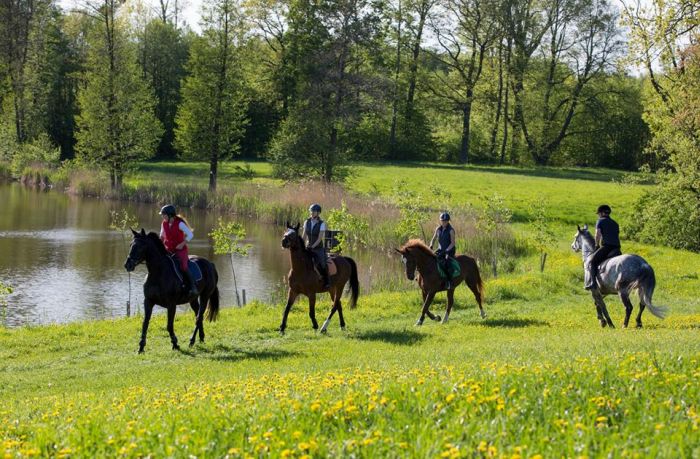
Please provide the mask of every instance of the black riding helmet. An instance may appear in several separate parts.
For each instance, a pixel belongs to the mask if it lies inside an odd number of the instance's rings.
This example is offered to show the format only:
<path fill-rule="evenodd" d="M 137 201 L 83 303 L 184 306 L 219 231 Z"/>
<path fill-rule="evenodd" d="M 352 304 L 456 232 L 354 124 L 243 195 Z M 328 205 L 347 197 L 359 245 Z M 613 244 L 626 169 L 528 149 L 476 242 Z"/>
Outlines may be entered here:
<path fill-rule="evenodd" d="M 450 217 L 449 213 L 445 212 L 444 212 L 442 213 L 441 213 L 439 218 L 441 222 L 442 221 L 450 221 Z"/>
<path fill-rule="evenodd" d="M 599 206 L 596 213 L 603 213 L 610 214 L 612 211 L 610 207 L 610 206 L 604 204 Z"/>
<path fill-rule="evenodd" d="M 169 204 L 164 206 L 163 206 L 160 211 L 160 215 L 166 215 L 169 217 L 175 217 L 176 215 L 176 209 L 173 205 Z"/>
<path fill-rule="evenodd" d="M 321 206 L 319 204 L 315 203 L 309 207 L 309 212 L 319 212 L 319 214 L 322 210 Z"/>

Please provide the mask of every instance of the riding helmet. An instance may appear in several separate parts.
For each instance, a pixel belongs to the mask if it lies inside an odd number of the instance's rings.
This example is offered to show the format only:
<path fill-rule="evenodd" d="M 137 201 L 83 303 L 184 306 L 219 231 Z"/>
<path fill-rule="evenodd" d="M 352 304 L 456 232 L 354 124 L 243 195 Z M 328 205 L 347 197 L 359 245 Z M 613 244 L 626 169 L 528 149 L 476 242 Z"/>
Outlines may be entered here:
<path fill-rule="evenodd" d="M 442 213 L 441 213 L 439 218 L 441 222 L 442 221 L 450 221 L 450 217 L 449 213 L 445 212 L 444 212 Z"/>
<path fill-rule="evenodd" d="M 166 215 L 169 217 L 174 217 L 176 214 L 176 209 L 173 205 L 169 204 L 164 206 L 163 206 L 160 211 L 161 216 L 162 215 Z"/>
<path fill-rule="evenodd" d="M 315 203 L 309 207 L 309 211 L 312 212 L 321 212 L 322 210 L 321 206 L 319 204 Z"/>
<path fill-rule="evenodd" d="M 612 211 L 609 205 L 600 205 L 598 208 L 596 213 L 605 213 L 610 214 Z"/>

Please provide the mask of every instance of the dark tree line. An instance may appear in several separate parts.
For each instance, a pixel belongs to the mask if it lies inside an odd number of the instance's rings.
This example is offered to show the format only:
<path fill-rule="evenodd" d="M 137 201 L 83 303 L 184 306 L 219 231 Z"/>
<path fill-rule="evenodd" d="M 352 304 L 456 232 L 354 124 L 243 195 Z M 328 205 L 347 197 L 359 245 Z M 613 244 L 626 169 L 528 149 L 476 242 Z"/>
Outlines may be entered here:
<path fill-rule="evenodd" d="M 121 0 L 87 0 L 75 11 L 61 11 L 52 0 L 5 0 L 0 5 L 0 140 L 5 157 L 46 137 L 61 150 L 61 158 L 76 158 L 109 170 L 112 185 L 118 188 L 125 173 L 138 161 L 153 157 L 199 159 L 210 163 L 210 189 L 215 189 L 219 161 L 235 156 L 270 159 L 280 177 L 317 177 L 329 181 L 343 179 L 349 160 L 425 160 L 464 163 L 481 163 L 598 166 L 635 169 L 651 157 L 645 149 L 650 135 L 644 116 L 643 92 L 647 81 L 663 101 L 669 98 L 664 80 L 670 72 L 647 62 L 648 77 L 627 75 L 622 60 L 629 36 L 622 33 L 619 10 L 606 0 L 330 0 L 319 2 L 308 0 L 206 0 L 202 11 L 201 32 L 195 33 L 178 19 L 177 3 L 161 2 L 156 11 L 126 11 Z M 645 43 L 642 19 L 624 15 L 636 28 L 632 44 Z M 669 158 L 653 155 L 657 166 Z"/>

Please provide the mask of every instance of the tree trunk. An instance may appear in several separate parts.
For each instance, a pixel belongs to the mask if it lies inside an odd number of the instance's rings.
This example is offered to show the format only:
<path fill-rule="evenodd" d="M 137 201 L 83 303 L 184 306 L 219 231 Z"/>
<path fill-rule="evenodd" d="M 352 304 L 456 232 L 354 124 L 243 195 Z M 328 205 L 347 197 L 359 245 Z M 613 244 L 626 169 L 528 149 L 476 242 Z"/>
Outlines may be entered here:
<path fill-rule="evenodd" d="M 463 116 L 463 123 L 462 136 L 459 160 L 460 164 L 468 164 L 469 160 L 470 125 L 470 121 L 472 105 L 471 94 L 471 90 L 468 90 L 468 96 L 469 100 L 463 104 L 462 110 Z"/>
<path fill-rule="evenodd" d="M 210 192 L 215 192 L 217 184 L 218 160 L 218 150 L 212 153 L 210 160 L 209 186 L 208 188 Z"/>
<path fill-rule="evenodd" d="M 498 83 L 496 112 L 493 126 L 491 132 L 489 151 L 489 157 L 493 158 L 495 155 L 497 137 L 502 108 L 503 96 L 503 85 L 502 46 L 499 46 L 498 55 Z"/>
<path fill-rule="evenodd" d="M 397 33 L 396 56 L 396 63 L 394 79 L 392 118 L 390 131 L 389 154 L 390 158 L 395 159 L 397 155 L 396 146 L 396 135 L 398 112 L 399 96 L 398 92 L 401 58 L 401 31 L 402 17 L 401 0 L 398 1 L 398 20 Z"/>

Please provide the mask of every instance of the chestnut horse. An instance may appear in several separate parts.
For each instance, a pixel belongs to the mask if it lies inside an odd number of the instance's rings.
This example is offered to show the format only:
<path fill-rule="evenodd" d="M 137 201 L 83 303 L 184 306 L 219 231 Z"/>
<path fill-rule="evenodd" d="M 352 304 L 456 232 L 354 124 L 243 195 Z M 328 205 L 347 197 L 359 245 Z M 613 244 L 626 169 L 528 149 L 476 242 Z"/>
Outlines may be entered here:
<path fill-rule="evenodd" d="M 313 329 L 318 329 L 318 324 L 315 317 L 315 310 L 316 294 L 326 291 L 330 294 L 333 304 L 332 308 L 320 331 L 325 333 L 332 317 L 336 311 L 338 312 L 341 329 L 346 328 L 342 310 L 341 299 L 345 285 L 349 280 L 351 292 L 350 308 L 355 307 L 359 294 L 359 287 L 357 267 L 353 259 L 343 256 L 332 256 L 337 268 L 337 273 L 329 278 L 330 286 L 327 290 L 323 288 L 322 281 L 315 270 L 311 252 L 306 249 L 299 233 L 300 223 L 293 227 L 287 222 L 287 229 L 283 236 L 281 243 L 283 248 L 290 250 L 291 263 L 292 267 L 288 275 L 289 290 L 287 302 L 279 330 L 281 334 L 284 334 L 287 324 L 288 315 L 297 297 L 302 294 L 309 298 L 309 316 L 312 322 Z"/>
<path fill-rule="evenodd" d="M 421 315 L 415 325 L 422 325 L 426 315 L 432 320 L 441 321 L 440 315 L 434 315 L 428 310 L 437 292 L 445 290 L 445 282 L 439 274 L 437 266 L 437 259 L 433 251 L 421 240 L 414 239 L 409 241 L 401 248 L 396 250 L 401 256 L 406 269 L 406 275 L 409 280 L 414 280 L 415 272 L 418 271 L 417 281 L 422 291 L 423 306 Z M 463 281 L 473 293 L 480 309 L 481 318 L 485 318 L 486 314 L 482 306 L 484 295 L 484 288 L 475 259 L 465 255 L 460 255 L 454 258 L 459 262 L 461 270 L 460 276 L 452 279 L 451 287 L 447 292 L 447 305 L 444 319 L 442 319 L 443 324 L 447 322 L 454 302 L 454 289 Z"/>

